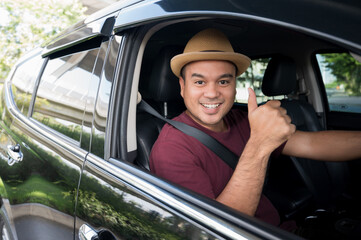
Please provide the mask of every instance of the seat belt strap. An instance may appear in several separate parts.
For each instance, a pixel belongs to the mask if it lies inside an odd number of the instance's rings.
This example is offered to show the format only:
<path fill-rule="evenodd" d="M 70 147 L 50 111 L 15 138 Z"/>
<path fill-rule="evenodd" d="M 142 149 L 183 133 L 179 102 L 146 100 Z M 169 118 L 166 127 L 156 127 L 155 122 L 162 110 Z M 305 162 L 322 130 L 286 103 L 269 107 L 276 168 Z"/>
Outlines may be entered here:
<path fill-rule="evenodd" d="M 209 135 L 198 129 L 188 125 L 182 122 L 171 120 L 163 117 L 154 109 L 147 103 L 142 99 L 138 104 L 138 109 L 142 110 L 166 122 L 179 130 L 184 133 L 195 138 L 212 151 L 219 157 L 229 166 L 234 170 L 238 162 L 239 158 L 236 154 L 231 151 L 217 140 Z"/>

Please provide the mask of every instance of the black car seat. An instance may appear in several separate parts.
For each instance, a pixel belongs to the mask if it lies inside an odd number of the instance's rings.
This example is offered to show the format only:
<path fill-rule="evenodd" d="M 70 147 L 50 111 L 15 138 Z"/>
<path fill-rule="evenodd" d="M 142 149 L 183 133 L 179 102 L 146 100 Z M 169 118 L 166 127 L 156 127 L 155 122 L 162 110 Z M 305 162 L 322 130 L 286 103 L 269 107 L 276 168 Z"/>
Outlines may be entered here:
<path fill-rule="evenodd" d="M 302 158 L 290 157 L 292 162 L 301 178 L 304 182 L 307 188 L 312 194 L 313 199 L 317 207 L 327 207 L 335 203 L 336 200 L 346 193 L 347 180 L 348 174 L 348 167 L 346 163 L 338 162 L 328 162 L 311 160 Z M 268 65 L 263 79 L 262 88 L 262 92 L 267 96 L 291 95 L 297 88 L 297 79 L 296 64 L 291 58 L 283 56 L 275 56 L 270 61 Z M 306 100 L 289 98 L 281 100 L 282 107 L 286 109 L 288 114 L 298 130 L 307 131 L 319 131 L 324 130 L 313 107 L 306 101 Z M 290 192 L 295 191 L 293 183 L 284 178 L 284 184 L 287 185 Z"/>
<path fill-rule="evenodd" d="M 180 92 L 180 88 L 177 77 L 172 72 L 170 68 L 170 62 L 171 58 L 181 52 L 184 48 L 176 46 L 168 46 L 160 50 L 159 54 L 154 59 L 154 63 L 149 77 L 142 79 L 139 86 L 139 91 L 143 99 L 155 109 L 163 116 L 167 118 L 172 118 L 180 114 L 185 108 Z M 149 158 L 152 147 L 158 136 L 165 122 L 145 112 L 138 111 L 137 114 L 137 158 L 136 156 L 135 164 L 145 169 L 149 170 Z"/>

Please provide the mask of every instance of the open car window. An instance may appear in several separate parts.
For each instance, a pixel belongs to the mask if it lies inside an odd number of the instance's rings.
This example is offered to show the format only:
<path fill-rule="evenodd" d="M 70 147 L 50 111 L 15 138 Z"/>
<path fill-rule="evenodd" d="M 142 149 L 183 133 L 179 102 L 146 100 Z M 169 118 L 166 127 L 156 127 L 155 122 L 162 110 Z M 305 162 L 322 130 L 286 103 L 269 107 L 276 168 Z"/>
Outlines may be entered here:
<path fill-rule="evenodd" d="M 318 65 L 325 88 L 328 102 L 328 107 L 330 111 L 339 112 L 361 113 L 361 63 L 349 53 L 344 52 L 342 53 L 328 53 L 316 54 Z"/>

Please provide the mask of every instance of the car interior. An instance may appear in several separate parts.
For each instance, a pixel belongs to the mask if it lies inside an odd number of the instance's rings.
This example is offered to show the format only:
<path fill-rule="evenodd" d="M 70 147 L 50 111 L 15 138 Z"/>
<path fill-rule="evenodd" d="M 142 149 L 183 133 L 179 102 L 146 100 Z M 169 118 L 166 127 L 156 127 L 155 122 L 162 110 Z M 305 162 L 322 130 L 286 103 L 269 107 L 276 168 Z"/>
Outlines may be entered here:
<path fill-rule="evenodd" d="M 326 114 L 327 108 L 324 104 L 324 88 L 313 65 L 313 55 L 317 52 L 326 52 L 345 51 L 345 49 L 330 42 L 290 28 L 270 23 L 247 20 L 223 19 L 192 20 L 168 25 L 153 33 L 146 45 L 143 58 L 139 81 L 139 91 L 143 100 L 147 102 L 163 116 L 170 119 L 176 116 L 185 110 L 181 95 L 177 77 L 172 73 L 169 64 L 171 58 L 182 52 L 187 41 L 196 33 L 206 28 L 212 27 L 220 30 L 228 36 L 233 46 L 235 51 L 249 56 L 252 60 L 263 57 L 271 58 L 263 75 L 262 85 L 257 89 L 270 99 L 276 96 L 282 96 L 282 105 L 287 111 L 298 130 L 307 131 L 313 131 L 326 130 Z M 316 237 L 325 236 L 330 219 L 335 220 L 360 216 L 360 210 L 357 204 L 361 194 L 354 187 L 358 184 L 351 180 L 350 165 L 345 162 L 324 162 L 285 156 L 279 158 L 270 160 L 263 192 L 268 197 L 278 210 L 282 220 L 293 219 L 300 225 L 311 227 L 316 224 L 320 230 L 324 226 L 322 233 Z M 136 117 L 137 156 L 133 163 L 149 172 L 149 157 L 152 146 L 165 122 L 145 112 L 139 110 Z M 359 222 L 346 221 L 331 225 L 338 229 L 337 234 L 329 230 L 331 238 L 342 232 L 344 234 L 357 234 L 352 230 Z M 234 107 L 247 111 L 246 104 L 235 103 Z"/>

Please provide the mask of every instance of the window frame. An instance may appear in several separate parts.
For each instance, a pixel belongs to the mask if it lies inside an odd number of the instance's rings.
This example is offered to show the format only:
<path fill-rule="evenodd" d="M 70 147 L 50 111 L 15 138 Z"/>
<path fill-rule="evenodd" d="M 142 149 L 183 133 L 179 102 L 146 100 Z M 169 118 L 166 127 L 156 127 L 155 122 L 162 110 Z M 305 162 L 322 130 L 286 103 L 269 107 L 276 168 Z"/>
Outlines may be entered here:
<path fill-rule="evenodd" d="M 63 57 L 63 56 L 75 54 L 80 52 L 89 51 L 96 49 L 98 49 L 98 51 L 92 67 L 91 77 L 94 73 L 94 68 L 96 63 L 98 59 L 98 56 L 102 42 L 109 40 L 109 37 L 101 35 L 94 38 L 90 38 L 86 41 L 79 42 L 78 45 L 74 45 L 70 44 L 68 47 L 64 47 L 55 52 L 51 52 L 51 55 L 45 50 L 45 54 L 42 55 L 45 60 L 42 67 L 37 79 L 36 80 L 31 100 L 29 107 L 28 117 L 31 122 L 39 127 L 44 129 L 50 133 L 55 135 L 65 141 L 80 148 L 81 144 L 81 134 L 80 136 L 80 140 L 78 141 L 40 122 L 32 117 L 34 112 L 34 108 L 37 94 L 41 79 L 44 73 L 46 67 L 49 61 L 49 60 Z M 83 129 L 83 120 L 81 126 Z M 79 45 L 78 52 L 76 50 Z M 52 57 L 57 56 L 54 58 Z"/>
<path fill-rule="evenodd" d="M 39 71 L 35 77 L 35 79 L 32 91 L 28 94 L 32 96 L 31 97 L 29 103 L 29 108 L 27 114 L 24 114 L 21 110 L 16 103 L 15 98 L 13 94 L 13 80 L 15 75 L 19 68 L 20 67 L 24 64 L 26 64 L 29 60 L 33 59 L 38 56 L 42 57 L 41 56 L 41 49 L 36 49 L 32 51 L 34 52 L 30 52 L 26 55 L 15 65 L 14 69 L 11 73 L 9 79 L 9 85 L 11 93 L 12 100 L 13 100 L 17 110 L 23 115 L 27 117 L 30 117 L 32 111 L 33 105 L 33 98 L 34 94 L 36 91 L 38 82 L 41 77 L 42 74 L 45 66 L 47 62 L 47 59 L 42 58 L 42 65 L 39 70 Z"/>
<path fill-rule="evenodd" d="M 244 233 L 257 235 L 261 235 L 272 233 L 278 236 L 286 236 L 291 239 L 293 238 L 283 230 L 270 225 L 264 225 L 261 220 L 249 217 L 234 210 L 212 199 L 210 199 L 183 187 L 160 178 L 148 171 L 141 169 L 132 163 L 133 156 L 133 152 L 127 148 L 127 142 L 130 135 L 127 128 L 129 123 L 132 119 L 132 104 L 136 104 L 134 89 L 138 89 L 140 69 L 137 68 L 142 65 L 142 61 L 145 47 L 150 37 L 164 25 L 159 24 L 157 25 L 147 25 L 137 28 L 129 29 L 124 32 L 123 47 L 123 56 L 118 58 L 118 63 L 113 86 L 109 119 L 112 121 L 109 128 L 113 133 L 107 138 L 111 145 L 110 159 L 106 158 L 104 159 L 109 162 L 119 171 L 123 171 L 131 175 L 135 180 L 134 182 L 130 179 L 123 177 L 124 181 L 138 189 L 145 195 L 152 199 L 157 200 L 159 196 L 154 195 L 153 189 L 164 191 L 167 195 L 175 197 L 181 201 L 189 202 L 196 208 L 202 209 L 205 214 L 210 214 L 215 218 L 221 217 L 227 223 L 225 227 L 234 226 L 239 230 L 243 228 L 247 229 Z M 145 189 L 140 185 L 135 184 L 143 181 L 152 188 Z M 217 232 L 217 229 L 207 228 L 212 232 Z M 87 158 L 91 162 L 90 158 L 95 155 L 89 154 Z M 165 25 L 172 24 L 168 22 Z M 95 160 L 98 161 L 96 156 Z M 134 54 L 135 50 L 137 54 Z"/>

